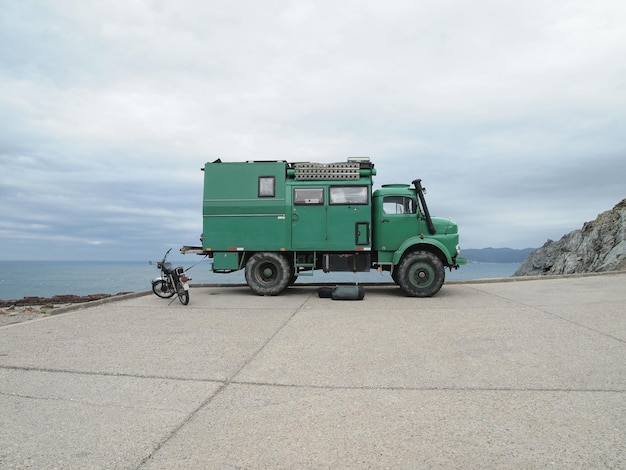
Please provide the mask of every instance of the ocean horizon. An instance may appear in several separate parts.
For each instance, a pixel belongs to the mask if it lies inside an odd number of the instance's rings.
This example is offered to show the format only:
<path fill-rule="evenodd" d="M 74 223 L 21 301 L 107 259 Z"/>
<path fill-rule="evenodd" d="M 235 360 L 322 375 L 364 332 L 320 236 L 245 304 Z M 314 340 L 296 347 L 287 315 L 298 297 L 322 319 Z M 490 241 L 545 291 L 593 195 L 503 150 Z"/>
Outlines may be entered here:
<path fill-rule="evenodd" d="M 123 292 L 136 292 L 149 291 L 151 287 L 151 280 L 159 276 L 159 270 L 147 261 L 0 261 L 0 300 L 19 300 L 25 297 L 51 297 L 57 295 L 117 294 Z M 456 270 L 446 270 L 446 281 L 511 277 L 521 263 L 486 263 L 470 262 Z M 238 284 L 245 283 L 244 270 L 228 274 L 219 274 L 211 272 L 211 263 L 207 260 L 172 259 L 172 263 L 187 268 L 191 267 L 187 274 L 192 278 L 191 284 Z M 359 283 L 392 282 L 389 273 L 379 273 L 373 270 L 368 273 L 325 273 L 316 270 L 313 276 L 301 276 L 295 284 L 352 282 Z"/>

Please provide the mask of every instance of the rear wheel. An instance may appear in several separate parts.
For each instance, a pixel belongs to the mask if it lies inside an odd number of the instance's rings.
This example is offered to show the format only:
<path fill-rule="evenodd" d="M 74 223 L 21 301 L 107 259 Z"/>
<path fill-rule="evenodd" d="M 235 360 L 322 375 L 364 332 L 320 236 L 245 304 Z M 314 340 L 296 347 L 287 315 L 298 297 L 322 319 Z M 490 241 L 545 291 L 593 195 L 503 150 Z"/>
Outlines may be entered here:
<path fill-rule="evenodd" d="M 415 297 L 430 297 L 436 294 L 441 288 L 445 279 L 445 271 L 442 263 L 439 257 L 429 252 L 422 251 L 418 251 L 406 255 L 399 264 L 396 273 L 396 282 L 407 295 Z"/>
<path fill-rule="evenodd" d="M 166 281 L 160 279 L 152 282 L 152 289 L 154 293 L 158 296 L 162 298 L 170 298 L 176 293 L 170 289 Z"/>
<path fill-rule="evenodd" d="M 181 303 L 181 304 L 186 305 L 189 303 L 189 291 L 184 289 L 182 285 L 183 284 L 179 284 L 178 289 L 178 298 Z"/>
<path fill-rule="evenodd" d="M 290 265 L 287 259 L 280 254 L 272 252 L 260 252 L 251 256 L 246 265 L 245 274 L 247 283 L 252 290 L 259 295 L 277 295 L 284 291 L 288 286 L 291 279 L 291 272 Z"/>

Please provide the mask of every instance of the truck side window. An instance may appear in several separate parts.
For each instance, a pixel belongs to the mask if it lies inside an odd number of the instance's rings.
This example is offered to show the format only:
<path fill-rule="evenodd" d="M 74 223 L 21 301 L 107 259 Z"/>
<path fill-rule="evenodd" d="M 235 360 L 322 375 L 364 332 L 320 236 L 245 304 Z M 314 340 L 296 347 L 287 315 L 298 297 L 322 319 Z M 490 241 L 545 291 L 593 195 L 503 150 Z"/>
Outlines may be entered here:
<path fill-rule="evenodd" d="M 294 190 L 294 204 L 299 205 L 322 205 L 324 202 L 324 190 L 321 188 L 299 188 Z"/>
<path fill-rule="evenodd" d="M 409 197 L 403 196 L 385 196 L 383 202 L 383 212 L 390 215 L 397 214 L 416 214 L 416 203 L 414 199 Z"/>
<path fill-rule="evenodd" d="M 364 205 L 368 204 L 368 188 L 365 186 L 331 186 L 329 190 L 329 203 L 332 205 L 350 204 L 357 205 Z"/>
<path fill-rule="evenodd" d="M 275 197 L 275 176 L 260 176 L 258 179 L 258 197 Z"/>

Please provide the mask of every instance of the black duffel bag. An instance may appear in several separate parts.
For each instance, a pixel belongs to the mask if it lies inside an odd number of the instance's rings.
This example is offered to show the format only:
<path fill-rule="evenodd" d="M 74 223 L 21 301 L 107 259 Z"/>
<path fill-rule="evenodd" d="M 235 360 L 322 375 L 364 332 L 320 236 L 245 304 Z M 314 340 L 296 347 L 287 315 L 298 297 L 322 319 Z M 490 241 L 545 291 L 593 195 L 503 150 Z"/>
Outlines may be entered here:
<path fill-rule="evenodd" d="M 364 298 L 365 292 L 363 287 L 357 285 L 353 286 L 349 286 L 337 286 L 332 292 L 331 296 L 333 300 L 361 300 Z"/>

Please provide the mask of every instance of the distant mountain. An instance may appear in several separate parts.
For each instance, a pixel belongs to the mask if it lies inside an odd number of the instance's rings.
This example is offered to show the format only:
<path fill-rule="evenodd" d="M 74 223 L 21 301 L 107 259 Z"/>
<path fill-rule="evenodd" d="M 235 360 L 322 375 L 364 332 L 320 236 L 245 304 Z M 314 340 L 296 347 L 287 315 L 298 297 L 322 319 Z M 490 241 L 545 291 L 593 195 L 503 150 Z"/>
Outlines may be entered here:
<path fill-rule="evenodd" d="M 517 249 L 505 248 L 490 248 L 474 249 L 462 249 L 461 256 L 466 258 L 470 262 L 508 263 L 522 263 L 530 253 L 534 251 L 534 248 Z"/>

